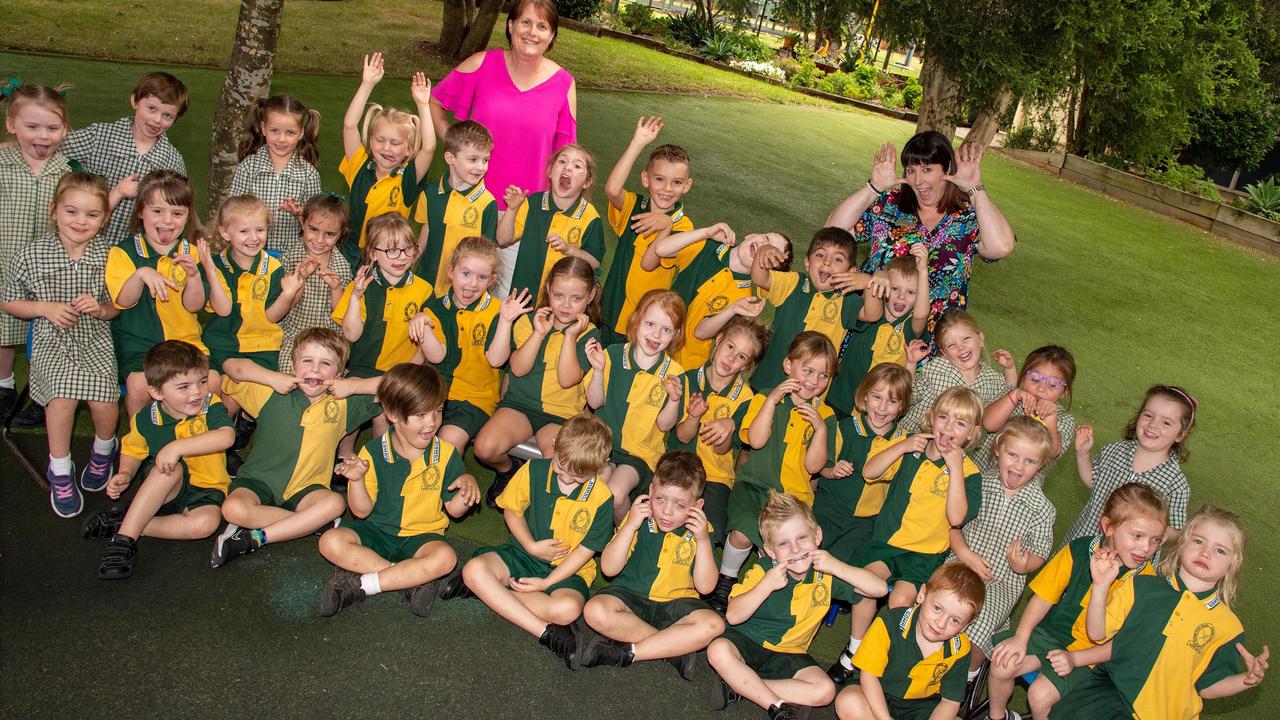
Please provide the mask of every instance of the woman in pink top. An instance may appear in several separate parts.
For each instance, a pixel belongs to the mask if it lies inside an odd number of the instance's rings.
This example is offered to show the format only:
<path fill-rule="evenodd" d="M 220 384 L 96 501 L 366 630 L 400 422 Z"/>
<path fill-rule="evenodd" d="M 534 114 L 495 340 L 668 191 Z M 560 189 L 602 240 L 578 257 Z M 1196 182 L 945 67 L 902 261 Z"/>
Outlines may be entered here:
<path fill-rule="evenodd" d="M 510 185 L 529 193 L 548 189 L 547 163 L 557 148 L 576 141 L 576 88 L 573 76 L 545 55 L 554 42 L 558 28 L 558 14 L 551 0 L 520 0 L 510 10 L 505 28 L 510 50 L 492 49 L 468 57 L 434 87 L 430 108 L 434 127 L 441 140 L 450 124 L 446 111 L 451 112 L 457 120 L 473 120 L 484 125 L 495 139 L 485 184 L 505 212 L 504 193 Z M 505 292 L 519 244 L 503 250 L 503 280 L 500 291 Z"/>

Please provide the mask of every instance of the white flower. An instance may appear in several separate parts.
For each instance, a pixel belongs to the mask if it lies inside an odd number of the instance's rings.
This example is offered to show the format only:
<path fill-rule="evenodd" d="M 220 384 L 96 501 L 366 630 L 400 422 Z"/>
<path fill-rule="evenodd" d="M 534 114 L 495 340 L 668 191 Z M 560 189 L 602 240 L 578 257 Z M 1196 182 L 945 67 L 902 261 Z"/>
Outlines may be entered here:
<path fill-rule="evenodd" d="M 769 63 L 757 61 L 732 59 L 728 63 L 730 66 L 744 71 L 762 75 L 780 81 L 785 81 L 786 77 L 782 69 L 775 66 Z"/>

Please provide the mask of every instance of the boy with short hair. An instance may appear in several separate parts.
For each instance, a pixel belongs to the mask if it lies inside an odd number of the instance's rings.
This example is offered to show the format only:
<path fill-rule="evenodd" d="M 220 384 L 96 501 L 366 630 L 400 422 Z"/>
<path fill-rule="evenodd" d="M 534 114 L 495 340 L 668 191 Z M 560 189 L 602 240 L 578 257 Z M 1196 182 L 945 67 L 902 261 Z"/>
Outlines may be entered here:
<path fill-rule="evenodd" d="M 662 659 L 672 664 L 684 680 L 692 680 L 697 653 L 724 631 L 724 622 L 699 596 L 714 589 L 716 568 L 709 526 L 701 497 L 706 477 L 700 458 L 686 451 L 670 451 L 659 459 L 648 493 L 638 497 L 601 556 L 601 571 L 614 578 L 610 586 L 596 593 L 584 607 L 584 619 L 599 635 L 591 638 L 582 651 L 581 664 L 585 667 L 600 665 L 628 666 L 635 661 Z"/>
<path fill-rule="evenodd" d="M 768 711 L 771 720 L 800 717 L 806 708 L 826 705 L 835 697 L 835 686 L 807 651 L 834 598 L 854 603 L 859 595 L 876 598 L 887 594 L 887 583 L 863 569 L 849 566 L 819 548 L 822 535 L 810 506 L 791 496 L 771 491 L 758 520 L 763 553 L 741 583 L 734 586 L 725 619 L 731 627 L 708 647 L 708 660 L 719 676 L 712 687 L 712 708 L 717 711 L 744 697 Z"/>
<path fill-rule="evenodd" d="M 886 608 L 879 613 L 854 657 L 853 663 L 861 672 L 859 684 L 846 687 L 836 699 L 836 715 L 842 720 L 951 720 L 956 718 L 965 695 L 970 642 L 963 630 L 982 607 L 984 600 L 984 583 L 973 570 L 957 561 L 938 567 L 920 589 L 915 604 L 909 607 Z"/>
<path fill-rule="evenodd" d="M 677 271 L 689 267 L 704 243 L 699 240 L 658 263 L 652 271 L 646 270 L 640 263 L 651 243 L 673 232 L 686 232 L 694 229 L 693 223 L 684 213 L 682 199 L 692 186 L 688 152 L 676 145 L 666 144 L 652 150 L 640 181 L 648 196 L 626 190 L 626 183 L 641 151 L 657 137 L 663 126 L 661 117 L 639 118 L 632 140 L 609 174 L 604 188 L 609 202 L 608 219 L 619 240 L 602 293 L 602 346 L 625 342 L 628 322 L 640 299 L 650 290 L 671 288 Z"/>
<path fill-rule="evenodd" d="M 419 261 L 415 273 L 431 283 L 437 298 L 447 294 L 449 286 L 446 276 L 446 266 L 462 238 L 479 235 L 492 240 L 495 236 L 499 213 L 494 197 L 483 183 L 493 148 L 493 138 L 487 129 L 477 121 L 465 120 L 450 126 L 443 139 L 444 160 L 448 168 L 435 183 L 425 179 L 419 187 L 422 193 L 413 219 L 422 224 L 418 245 Z"/>
<path fill-rule="evenodd" d="M 154 170 L 172 170 L 186 177 L 187 172 L 183 156 L 167 138 L 167 130 L 188 110 L 188 93 L 184 84 L 173 75 L 163 72 L 149 72 L 140 77 L 129 98 L 135 113 L 112 123 L 95 123 L 67 134 L 59 148 L 68 158 L 80 162 L 89 173 L 106 177 L 115 194 L 122 198 L 112 211 L 102 234 L 113 246 L 131 236 L 129 225 L 133 215 L 138 180 Z"/>
<path fill-rule="evenodd" d="M 94 514 L 82 527 L 83 538 L 110 538 L 97 572 L 102 580 L 125 579 L 132 575 L 138 540 L 142 535 L 177 540 L 205 538 L 214 533 L 221 521 L 220 509 L 230 483 L 224 453 L 234 441 L 234 431 L 222 402 L 209 391 L 209 358 L 196 347 L 183 341 L 169 340 L 155 345 L 145 356 L 144 369 L 148 390 L 154 401 L 131 417 L 129 433 L 122 439 L 119 471 L 107 482 L 107 496 L 117 501 L 148 457 L 156 461 L 126 510 L 114 508 Z"/>
<path fill-rule="evenodd" d="M 379 382 L 377 398 L 392 429 L 363 446 L 358 456 L 343 458 L 338 471 L 348 478 L 348 501 L 354 520 L 325 532 L 318 543 L 321 554 L 340 569 L 322 591 L 320 616 L 333 616 L 342 608 L 382 592 L 403 590 L 414 616 L 427 617 L 438 592 L 439 580 L 455 568 L 458 558 L 443 536 L 450 517 L 461 518 L 479 499 L 479 489 L 456 448 L 438 437 L 447 389 L 443 376 L 431 366 L 402 363 L 392 368 Z"/>
<path fill-rule="evenodd" d="M 298 335 L 293 350 L 293 375 L 268 370 L 247 359 L 230 358 L 224 365 L 227 379 L 222 389 L 258 420 L 258 439 L 231 486 L 222 510 L 228 526 L 216 537 L 210 563 L 215 569 L 270 542 L 280 542 L 307 536 L 341 516 L 346 506 L 342 496 L 330 490 L 334 456 L 340 440 L 382 412 L 373 397 L 381 377 L 358 379 L 340 378 L 349 356 L 349 344 L 335 332 L 326 328 L 312 328 Z"/>
<path fill-rule="evenodd" d="M 479 597 L 495 613 L 534 636 L 573 669 L 579 667 L 577 639 L 571 624 L 580 617 L 590 586 L 596 576 L 595 553 L 606 548 L 612 533 L 613 498 L 600 473 L 608 463 L 613 441 L 608 427 L 594 415 L 582 414 L 566 421 L 556 437 L 552 460 L 531 460 L 519 469 L 497 500 L 512 537 L 502 546 L 481 548 L 442 588 L 441 599 L 469 596 Z"/>

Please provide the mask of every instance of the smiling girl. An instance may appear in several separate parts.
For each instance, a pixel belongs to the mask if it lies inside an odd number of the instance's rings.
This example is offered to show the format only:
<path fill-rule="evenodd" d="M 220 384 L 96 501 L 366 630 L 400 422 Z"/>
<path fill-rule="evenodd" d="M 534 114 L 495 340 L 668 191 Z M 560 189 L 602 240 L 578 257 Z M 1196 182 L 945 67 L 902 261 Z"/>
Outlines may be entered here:
<path fill-rule="evenodd" d="M 299 298 L 280 323 L 283 333 L 278 363 L 284 372 L 291 372 L 293 341 L 300 333 L 308 328 L 321 327 L 340 332 L 340 326 L 330 317 L 342 296 L 344 289 L 352 279 L 350 264 L 334 249 L 346 237 L 349 218 L 347 206 L 339 196 L 326 193 L 312 198 L 303 208 L 301 216 L 301 242 L 296 242 L 284 255 L 281 262 L 286 273 L 299 272 L 305 279 Z"/>
<path fill-rule="evenodd" d="M 247 120 L 246 135 L 239 147 L 240 164 L 236 168 L 229 195 L 255 195 L 266 204 L 271 216 L 266 250 L 278 258 L 298 244 L 301 209 L 310 199 L 321 192 L 321 181 L 316 167 L 319 162 L 318 136 L 320 119 L 318 111 L 306 108 L 296 97 L 285 95 L 278 95 L 256 102 Z"/>
<path fill-rule="evenodd" d="M 987 405 L 983 418 L 983 427 L 989 434 L 975 455 L 975 460 L 984 471 L 993 466 L 994 460 L 993 447 L 994 437 L 1010 419 L 1021 416 L 1029 416 L 1042 423 L 1049 432 L 1053 441 L 1052 452 L 1036 475 L 1036 482 L 1043 486 L 1047 472 L 1075 441 L 1076 421 L 1063 405 L 1064 400 L 1069 408 L 1072 388 L 1077 370 L 1074 358 L 1067 349 L 1052 344 L 1035 349 L 1026 357 L 1015 388 L 994 402 Z M 1006 350 L 996 350 L 993 354 L 994 359 L 1007 369 L 1013 369 L 1013 358 Z"/>
<path fill-rule="evenodd" d="M 917 363 L 927 355 L 925 343 L 917 340 L 911 343 L 907 350 L 907 368 L 915 374 L 910 407 L 901 422 L 908 432 L 913 432 L 921 427 L 923 416 L 945 390 L 954 387 L 965 387 L 975 392 L 985 408 L 1006 394 L 1016 378 L 1013 372 L 1007 369 L 1004 377 L 982 358 L 985 352 L 985 337 L 974 318 L 967 311 L 953 310 L 946 313 L 938 323 L 934 337 L 940 352 L 916 370 Z M 979 416 L 979 430 L 983 419 Z"/>

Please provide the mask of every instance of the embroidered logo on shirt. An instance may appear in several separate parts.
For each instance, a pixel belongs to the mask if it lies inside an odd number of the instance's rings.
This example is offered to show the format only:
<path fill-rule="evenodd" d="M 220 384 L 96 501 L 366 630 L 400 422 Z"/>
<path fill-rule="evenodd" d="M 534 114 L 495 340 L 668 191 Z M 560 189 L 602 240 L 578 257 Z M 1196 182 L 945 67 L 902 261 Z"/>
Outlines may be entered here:
<path fill-rule="evenodd" d="M 336 399 L 330 397 L 325 402 L 323 410 L 323 422 L 327 424 L 335 424 L 339 421 L 340 410 L 339 405 Z"/>
<path fill-rule="evenodd" d="M 728 304 L 728 297 L 723 295 L 718 295 L 707 302 L 707 309 L 710 314 L 719 314 Z"/>
<path fill-rule="evenodd" d="M 584 534 L 588 531 L 589 527 L 590 516 L 585 508 L 579 508 L 571 518 L 570 527 L 575 533 Z"/>
<path fill-rule="evenodd" d="M 392 189 L 388 199 L 388 207 L 393 210 L 397 209 L 399 206 L 402 198 L 401 193 L 401 189 L 398 184 L 392 188 Z"/>
<path fill-rule="evenodd" d="M 1213 624 L 1209 623 L 1202 623 L 1196 627 L 1192 635 L 1192 639 L 1186 644 L 1198 654 L 1203 653 L 1206 648 L 1214 639 L 1216 635 L 1216 630 Z"/>
<path fill-rule="evenodd" d="M 570 229 L 566 238 L 565 237 L 567 243 L 575 247 L 581 247 L 581 236 L 582 232 L 580 227 L 575 227 L 570 228 Z"/>
<path fill-rule="evenodd" d="M 421 487 L 423 491 L 430 492 L 436 492 L 440 490 L 441 484 L 441 478 L 439 469 L 436 465 L 432 465 L 423 472 L 420 477 Z"/>
<path fill-rule="evenodd" d="M 690 566 L 693 562 L 695 551 L 695 545 L 691 538 L 686 535 L 677 545 L 675 549 L 673 563 L 678 566 Z"/>
<path fill-rule="evenodd" d="M 943 663 L 939 663 L 934 666 L 930 683 L 930 685 L 939 685 L 947 673 L 949 669 L 947 665 Z"/>
<path fill-rule="evenodd" d="M 650 406 L 661 408 L 667 396 L 665 389 L 661 384 L 656 384 L 650 389 L 646 404 Z"/>
<path fill-rule="evenodd" d="M 940 472 L 934 478 L 930 493 L 938 497 L 945 498 L 949 487 L 949 476 L 947 472 Z"/>
<path fill-rule="evenodd" d="M 822 312 L 822 319 L 826 322 L 834 322 L 836 318 L 838 310 L 838 306 L 836 300 L 828 300 L 824 306 Z"/>
<path fill-rule="evenodd" d="M 478 323 L 473 326 L 471 333 L 471 342 L 473 346 L 483 346 L 486 334 L 486 326 L 482 323 Z"/>
<path fill-rule="evenodd" d="M 188 430 L 191 436 L 202 434 L 208 431 L 207 423 L 203 414 L 190 418 L 189 423 Z"/>
<path fill-rule="evenodd" d="M 712 414 L 712 419 L 714 420 L 727 419 L 730 415 L 730 407 L 726 404 L 719 404 Z"/>
<path fill-rule="evenodd" d="M 474 206 L 468 208 L 463 212 L 462 226 L 469 229 L 474 229 L 478 226 L 479 212 Z"/>
<path fill-rule="evenodd" d="M 828 605 L 830 600 L 828 588 L 823 584 L 815 580 L 811 595 L 811 600 L 814 607 L 822 607 Z"/>
<path fill-rule="evenodd" d="M 260 301 L 265 299 L 267 295 L 268 283 L 266 279 L 262 277 L 257 277 L 254 282 L 252 289 L 252 296 L 254 300 Z"/>
<path fill-rule="evenodd" d="M 416 302 L 409 302 L 405 304 L 404 313 L 404 319 L 407 321 L 411 320 L 417 313 L 419 308 Z"/>

